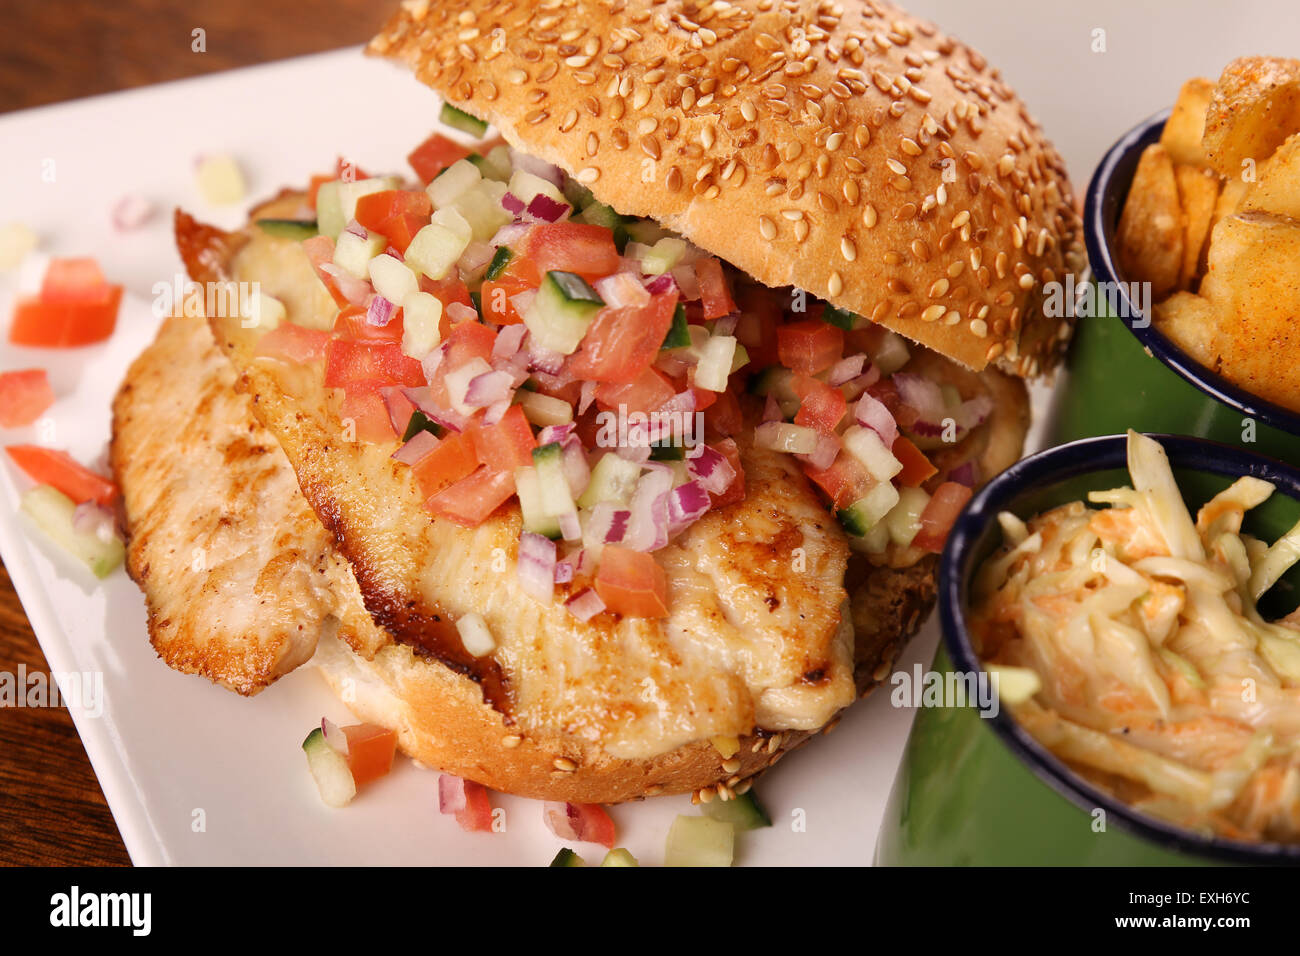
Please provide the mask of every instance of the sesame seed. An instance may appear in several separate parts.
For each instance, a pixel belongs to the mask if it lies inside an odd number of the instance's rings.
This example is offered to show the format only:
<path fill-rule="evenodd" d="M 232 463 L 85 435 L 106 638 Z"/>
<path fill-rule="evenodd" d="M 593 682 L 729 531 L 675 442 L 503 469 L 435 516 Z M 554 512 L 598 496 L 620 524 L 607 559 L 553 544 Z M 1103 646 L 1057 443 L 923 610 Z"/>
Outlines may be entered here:
<path fill-rule="evenodd" d="M 562 772 L 569 773 L 576 771 L 577 766 L 573 761 L 563 757 L 558 757 L 553 760 L 553 765 L 555 769 Z"/>
<path fill-rule="evenodd" d="M 925 309 L 921 314 L 922 320 L 926 322 L 934 322 L 941 318 L 946 311 L 945 307 L 940 305 L 934 305 Z"/>
<path fill-rule="evenodd" d="M 700 802 L 707 804 L 712 802 L 715 796 L 714 790 L 702 788 L 697 794 Z"/>
<path fill-rule="evenodd" d="M 542 109 L 529 112 L 525 117 L 525 121 L 531 125 L 537 125 L 546 120 L 550 116 L 549 111 Z"/>
<path fill-rule="evenodd" d="M 802 219 L 794 223 L 794 235 L 797 242 L 802 243 L 808 236 L 810 227 L 807 220 Z"/>
<path fill-rule="evenodd" d="M 723 762 L 721 766 L 724 772 L 728 774 L 734 774 L 741 768 L 741 761 L 735 758 L 731 758 Z"/>
<path fill-rule="evenodd" d="M 887 160 L 886 164 L 889 169 L 897 175 L 902 176 L 907 173 L 907 168 L 898 160 L 891 158 Z"/>
<path fill-rule="evenodd" d="M 842 189 L 842 193 L 846 202 L 850 205 L 856 205 L 860 196 L 860 189 L 856 182 L 852 180 L 846 180 L 843 184 Z"/>
<path fill-rule="evenodd" d="M 715 141 L 715 134 L 713 126 L 706 126 L 701 129 L 700 138 L 701 144 L 705 150 L 711 150 Z"/>
<path fill-rule="evenodd" d="M 965 262 L 959 260 L 950 264 L 948 268 L 947 273 L 950 278 L 955 278 L 961 275 L 965 267 Z"/>
<path fill-rule="evenodd" d="M 594 156 L 598 150 L 599 144 L 599 137 L 594 131 L 588 135 L 586 146 L 587 156 Z"/>
<path fill-rule="evenodd" d="M 639 144 L 643 152 L 652 159 L 657 161 L 661 155 L 660 147 L 657 140 L 652 136 L 643 136 L 640 141 Z"/>
<path fill-rule="evenodd" d="M 777 232 L 776 224 L 772 220 L 765 216 L 760 216 L 758 221 L 760 233 L 764 239 L 770 241 L 776 238 Z"/>
<path fill-rule="evenodd" d="M 512 68 L 506 72 L 505 79 L 509 82 L 516 85 L 520 85 L 527 81 L 528 75 L 524 70 L 517 68 Z"/>
<path fill-rule="evenodd" d="M 878 220 L 878 214 L 873 204 L 867 203 L 864 209 L 863 218 L 864 225 L 869 229 L 873 228 L 876 224 Z"/>
<path fill-rule="evenodd" d="M 961 320 L 961 314 L 955 310 L 949 310 L 946 314 L 943 320 L 943 324 L 948 326 L 957 325 Z"/>
<path fill-rule="evenodd" d="M 836 151 L 843 142 L 845 135 L 841 132 L 836 132 L 828 136 L 824 147 L 831 152 Z"/>
<path fill-rule="evenodd" d="M 735 786 L 734 791 L 738 796 L 742 796 L 748 792 L 752 788 L 753 782 L 751 778 L 747 778 L 742 780 Z"/>
<path fill-rule="evenodd" d="M 912 181 L 907 176 L 896 176 L 891 181 L 891 185 L 897 190 L 905 192 L 910 190 L 912 186 Z"/>
<path fill-rule="evenodd" d="M 595 167 L 586 167 L 578 172 L 576 179 L 585 185 L 589 185 L 595 183 L 600 177 L 600 170 Z"/>
<path fill-rule="evenodd" d="M 945 184 L 940 183 L 936 190 L 935 196 L 939 205 L 945 205 L 947 201 L 948 196 Z"/>
<path fill-rule="evenodd" d="M 905 203 L 896 210 L 894 218 L 897 221 L 907 221 L 915 217 L 917 211 L 917 206 L 913 203 Z"/>
<path fill-rule="evenodd" d="M 638 135 L 644 136 L 654 132 L 658 127 L 658 120 L 652 117 L 648 117 L 639 121 L 637 125 L 637 131 Z"/>
<path fill-rule="evenodd" d="M 856 246 L 851 238 L 847 236 L 842 237 L 840 247 L 842 255 L 846 261 L 851 262 L 855 261 L 857 256 L 857 251 Z"/>
<path fill-rule="evenodd" d="M 507 749 L 512 749 L 516 747 L 521 743 L 523 738 L 517 735 L 506 735 L 501 742 L 503 747 Z"/>
<path fill-rule="evenodd" d="M 913 139 L 906 137 L 902 137 L 900 144 L 900 148 L 903 153 L 913 156 L 919 156 L 922 152 L 921 148 Z M 900 173 L 905 172 L 905 169 L 901 169 L 894 170 Z"/>
<path fill-rule="evenodd" d="M 573 128 L 577 121 L 578 115 L 576 110 L 570 109 L 559 125 L 560 132 L 567 132 Z"/>
<path fill-rule="evenodd" d="M 803 212 L 798 209 L 785 209 L 781 211 L 781 215 L 786 219 L 792 221 L 800 221 L 803 217 Z"/>
<path fill-rule="evenodd" d="M 933 299 L 946 295 L 950 288 L 950 284 L 948 278 L 940 278 L 933 283 L 929 290 L 929 297 Z"/>
<path fill-rule="evenodd" d="M 1033 288 L 1035 283 L 1033 275 L 1028 273 L 1026 273 L 1020 277 L 1019 284 L 1022 289 L 1028 290 Z"/>
<path fill-rule="evenodd" d="M 661 69 L 654 69 L 649 71 L 644 75 L 643 80 L 650 85 L 655 85 L 661 82 L 665 76 L 665 71 Z"/>
<path fill-rule="evenodd" d="M 665 182 L 666 187 L 673 192 L 677 192 L 682 188 L 683 182 L 683 178 L 678 167 L 673 166 L 667 175 Z"/>
<path fill-rule="evenodd" d="M 832 272 L 828 280 L 828 293 L 832 296 L 838 296 L 844 291 L 844 282 L 839 272 Z"/>

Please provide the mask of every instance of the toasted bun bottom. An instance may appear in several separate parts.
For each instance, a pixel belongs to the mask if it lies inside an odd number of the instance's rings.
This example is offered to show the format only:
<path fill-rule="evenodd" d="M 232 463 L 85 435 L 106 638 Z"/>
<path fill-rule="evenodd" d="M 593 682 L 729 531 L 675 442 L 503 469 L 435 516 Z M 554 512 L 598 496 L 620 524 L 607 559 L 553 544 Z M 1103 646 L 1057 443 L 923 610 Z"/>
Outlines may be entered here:
<path fill-rule="evenodd" d="M 419 657 L 406 645 L 392 645 L 366 660 L 335 638 L 322 639 L 314 661 L 336 694 L 362 720 L 394 729 L 401 751 L 421 763 L 483 784 L 492 789 L 537 799 L 608 804 L 649 796 L 707 790 L 724 799 L 747 791 L 752 778 L 817 733 L 804 731 L 757 733 L 740 738 L 738 752 L 726 759 L 710 741 L 696 742 L 648 760 L 613 759 L 597 745 L 569 735 L 525 733 L 506 725 L 501 714 L 484 703 L 476 685 L 439 663 Z M 858 634 L 855 667 L 860 695 L 866 693 L 887 675 L 897 652 L 919 626 L 934 597 L 936 563 L 932 557 L 907 570 L 871 569 L 852 600 Z"/>

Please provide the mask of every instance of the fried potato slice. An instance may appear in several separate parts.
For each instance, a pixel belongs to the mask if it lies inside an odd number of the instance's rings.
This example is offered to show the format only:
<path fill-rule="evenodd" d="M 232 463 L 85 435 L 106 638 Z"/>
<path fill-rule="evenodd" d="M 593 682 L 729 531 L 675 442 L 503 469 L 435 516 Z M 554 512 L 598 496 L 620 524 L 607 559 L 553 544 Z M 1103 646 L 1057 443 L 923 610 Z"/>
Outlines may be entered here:
<path fill-rule="evenodd" d="M 1215 88 L 1207 111 L 1203 144 L 1212 167 L 1231 180 L 1241 175 L 1243 163 L 1249 160 L 1261 165 L 1293 133 L 1300 130 L 1300 61 L 1273 57 L 1245 57 L 1235 60 L 1226 67 Z"/>
<path fill-rule="evenodd" d="M 1160 143 L 1166 148 L 1175 164 L 1186 164 L 1198 166 L 1206 166 L 1210 163 L 1202 142 L 1205 128 L 1207 110 L 1214 90 L 1214 83 L 1205 77 L 1195 77 L 1184 83 L 1160 138 Z"/>
<path fill-rule="evenodd" d="M 1200 292 L 1217 314 L 1218 332 L 1213 344 L 1222 374 L 1257 396 L 1292 409 L 1300 410 L 1300 364 L 1295 360 L 1300 351 L 1300 223 L 1289 219 L 1256 212 L 1228 216 L 1215 227 L 1211 242 L 1207 274 Z"/>
<path fill-rule="evenodd" d="M 1220 178 L 1210 170 L 1188 165 L 1181 165 L 1174 168 L 1185 222 L 1185 239 L 1178 285 L 1182 290 L 1192 290 L 1203 274 L 1208 255 L 1207 240 L 1220 189 Z"/>
<path fill-rule="evenodd" d="M 1215 342 L 1219 320 L 1217 312 L 1208 300 L 1189 292 L 1177 292 L 1164 301 L 1153 306 L 1155 324 L 1158 330 L 1196 361 L 1207 368 L 1216 369 L 1217 360 Z"/>
<path fill-rule="evenodd" d="M 1260 169 L 1258 182 L 1245 185 L 1241 211 L 1261 211 L 1300 220 L 1300 133 L 1291 136 Z"/>
<path fill-rule="evenodd" d="M 1120 265 L 1128 279 L 1151 283 L 1153 301 L 1158 301 L 1177 289 L 1182 266 L 1184 241 L 1184 220 L 1174 168 L 1167 150 L 1159 144 L 1152 144 L 1142 153 L 1119 223 L 1119 253 Z"/>

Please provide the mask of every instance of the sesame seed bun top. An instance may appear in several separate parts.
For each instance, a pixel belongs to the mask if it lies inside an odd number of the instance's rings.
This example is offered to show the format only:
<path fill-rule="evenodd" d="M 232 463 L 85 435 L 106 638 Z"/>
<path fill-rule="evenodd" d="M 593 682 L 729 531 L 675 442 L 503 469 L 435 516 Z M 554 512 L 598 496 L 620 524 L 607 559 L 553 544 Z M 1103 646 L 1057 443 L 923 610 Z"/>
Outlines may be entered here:
<path fill-rule="evenodd" d="M 1063 162 L 1021 102 L 978 53 L 886 2 L 813 0 L 539 0 L 406 0 L 368 50 L 404 62 L 448 101 L 495 126 L 513 146 L 560 166 L 622 214 L 650 217 L 772 287 L 792 285 L 880 323 L 977 370 L 991 363 L 1024 377 L 1055 366 L 1070 333 L 1069 320 L 1043 315 L 1043 286 L 1082 268 L 1081 231 Z"/>

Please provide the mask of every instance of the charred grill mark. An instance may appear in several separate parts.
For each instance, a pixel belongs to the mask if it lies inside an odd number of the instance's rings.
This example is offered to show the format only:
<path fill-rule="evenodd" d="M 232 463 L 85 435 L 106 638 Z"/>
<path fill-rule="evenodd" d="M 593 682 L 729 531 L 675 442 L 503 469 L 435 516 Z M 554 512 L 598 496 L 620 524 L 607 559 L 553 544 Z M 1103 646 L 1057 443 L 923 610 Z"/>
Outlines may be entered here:
<path fill-rule="evenodd" d="M 825 683 L 827 679 L 827 666 L 824 663 L 807 671 L 803 674 L 801 679 L 803 683 L 815 686 Z"/>

